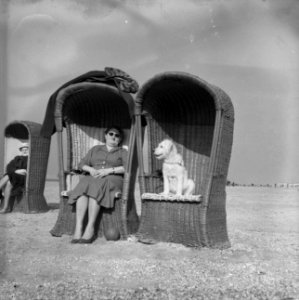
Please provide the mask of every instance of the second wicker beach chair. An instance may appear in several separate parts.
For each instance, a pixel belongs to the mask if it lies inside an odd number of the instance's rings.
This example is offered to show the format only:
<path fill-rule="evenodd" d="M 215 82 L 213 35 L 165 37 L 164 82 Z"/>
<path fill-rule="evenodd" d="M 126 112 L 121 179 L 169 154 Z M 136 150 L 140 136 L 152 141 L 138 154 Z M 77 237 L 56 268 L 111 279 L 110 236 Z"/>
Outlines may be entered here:
<path fill-rule="evenodd" d="M 138 87 L 137 83 L 125 73 L 118 69 L 106 68 L 105 71 L 91 71 L 76 78 L 65 84 L 52 95 L 49 102 L 43 127 L 42 135 L 50 135 L 57 131 L 59 174 L 59 181 L 60 191 L 71 189 L 78 181 L 81 175 L 77 175 L 78 163 L 91 147 L 104 141 L 104 130 L 111 125 L 119 126 L 124 130 L 125 138 L 123 144 L 134 148 L 135 138 L 133 122 L 134 102 L 130 92 L 135 93 Z M 135 232 L 138 227 L 138 218 L 135 206 L 133 185 L 136 177 L 137 161 L 134 157 L 134 151 L 129 151 L 128 161 L 126 167 L 122 197 L 116 201 L 114 209 L 101 209 L 99 217 L 99 229 L 98 234 L 101 236 L 105 228 L 114 227 L 118 228 L 123 239 L 128 233 Z M 58 218 L 54 227 L 50 232 L 54 236 L 60 236 L 64 234 L 73 234 L 75 223 L 75 213 L 73 208 L 67 203 L 67 199 L 60 196 L 60 205 Z M 125 228 L 121 224 L 126 224 Z"/>
<path fill-rule="evenodd" d="M 50 146 L 50 138 L 40 136 L 41 124 L 29 121 L 13 121 L 7 125 L 4 132 L 5 139 L 5 143 L 4 166 L 17 154 L 19 143 L 25 141 L 29 143 L 29 152 L 27 168 L 27 174 L 24 189 L 18 193 L 12 189 L 12 196 L 11 194 L 9 206 L 12 211 L 18 211 L 26 213 L 34 213 L 45 212 L 49 210 L 44 194 L 45 183 Z"/>
<path fill-rule="evenodd" d="M 204 246 L 220 248 L 229 247 L 226 220 L 226 194 L 225 190 L 233 137 L 234 111 L 229 97 L 222 90 L 191 74 L 180 72 L 166 72 L 157 75 L 147 81 L 140 89 L 136 97 L 136 123 L 137 141 L 140 172 L 140 186 L 142 197 L 142 209 L 138 234 L 139 240 L 146 243 L 158 241 L 181 243 L 188 246 L 199 247 Z M 172 139 L 183 157 L 188 174 L 195 182 L 196 186 L 194 195 L 190 197 L 168 197 L 159 195 L 163 187 L 163 183 L 159 173 L 161 173 L 162 163 L 154 157 L 153 150 L 165 138 Z"/>

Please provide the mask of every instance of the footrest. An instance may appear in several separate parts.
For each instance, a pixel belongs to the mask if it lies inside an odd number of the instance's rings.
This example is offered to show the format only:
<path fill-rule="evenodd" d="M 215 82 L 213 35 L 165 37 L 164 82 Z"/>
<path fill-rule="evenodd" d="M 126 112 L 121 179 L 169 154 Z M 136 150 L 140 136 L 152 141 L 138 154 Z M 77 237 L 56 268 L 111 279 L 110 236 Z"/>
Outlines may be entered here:
<path fill-rule="evenodd" d="M 183 195 L 176 195 L 168 194 L 170 195 L 151 193 L 143 193 L 141 197 L 142 200 L 164 201 L 175 202 L 201 202 L 203 197 L 201 196 L 203 195 L 187 195 L 189 196 Z"/>

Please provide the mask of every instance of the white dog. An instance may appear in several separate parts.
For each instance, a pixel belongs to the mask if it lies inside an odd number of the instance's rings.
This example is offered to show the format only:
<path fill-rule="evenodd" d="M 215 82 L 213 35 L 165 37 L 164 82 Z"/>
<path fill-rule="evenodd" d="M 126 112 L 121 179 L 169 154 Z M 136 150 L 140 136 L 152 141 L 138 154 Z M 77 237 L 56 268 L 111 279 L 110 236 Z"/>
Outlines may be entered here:
<path fill-rule="evenodd" d="M 160 143 L 154 151 L 154 154 L 158 160 L 163 159 L 162 171 L 163 175 L 164 185 L 164 190 L 162 194 L 190 195 L 192 195 L 194 191 L 195 187 L 195 183 L 192 179 L 188 179 L 187 175 L 187 171 L 185 167 L 184 168 L 184 163 L 181 155 L 177 153 L 177 149 L 175 145 L 172 140 L 166 139 Z"/>

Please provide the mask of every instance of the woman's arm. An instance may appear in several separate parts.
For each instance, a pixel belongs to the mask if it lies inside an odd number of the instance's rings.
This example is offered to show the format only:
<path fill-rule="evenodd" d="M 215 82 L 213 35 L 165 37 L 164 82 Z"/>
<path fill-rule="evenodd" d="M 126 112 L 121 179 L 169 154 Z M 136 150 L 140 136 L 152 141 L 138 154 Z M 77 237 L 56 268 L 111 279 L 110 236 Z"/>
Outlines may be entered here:
<path fill-rule="evenodd" d="M 123 174 L 125 173 L 125 169 L 124 166 L 120 166 L 112 168 L 112 174 Z"/>
<path fill-rule="evenodd" d="M 108 175 L 119 174 L 124 174 L 125 170 L 123 166 L 117 166 L 119 167 L 114 167 L 103 169 L 96 170 L 97 175 L 94 177 L 104 177 Z"/>
<path fill-rule="evenodd" d="M 113 174 L 124 174 L 125 172 L 125 166 L 127 161 L 127 157 L 128 151 L 122 147 L 120 155 L 122 161 L 122 165 L 120 166 L 114 167 L 107 169 L 108 174 L 106 175 Z"/>
<path fill-rule="evenodd" d="M 9 174 L 13 173 L 18 169 L 17 164 L 17 156 L 15 157 L 7 164 L 6 169 L 6 173 Z"/>
<path fill-rule="evenodd" d="M 82 170 L 88 172 L 91 176 L 96 177 L 97 173 L 98 175 L 98 170 L 97 170 L 94 168 L 88 165 L 83 165 L 81 168 Z"/>
<path fill-rule="evenodd" d="M 27 170 L 25 169 L 19 169 L 14 172 L 17 174 L 22 175 L 26 175 L 27 174 Z"/>
<path fill-rule="evenodd" d="M 98 169 L 98 170 L 92 167 L 87 165 L 83 165 L 82 168 L 82 170 L 87 172 L 91 174 L 90 175 L 94 177 L 99 177 L 97 176 L 103 177 L 108 175 L 119 174 L 124 174 L 125 170 L 123 166 L 114 167 L 103 169 Z"/>

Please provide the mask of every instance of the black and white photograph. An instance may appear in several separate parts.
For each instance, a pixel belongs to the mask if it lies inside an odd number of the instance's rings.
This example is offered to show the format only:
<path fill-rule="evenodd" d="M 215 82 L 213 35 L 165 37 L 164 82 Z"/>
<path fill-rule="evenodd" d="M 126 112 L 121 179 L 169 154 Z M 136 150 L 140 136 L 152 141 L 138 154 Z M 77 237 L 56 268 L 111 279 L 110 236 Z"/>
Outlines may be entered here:
<path fill-rule="evenodd" d="M 150 299 L 168 300 L 201 299 L 299 300 L 299 16 L 299 0 L 0 0 L 0 300 L 47 299 L 113 300 Z"/>

